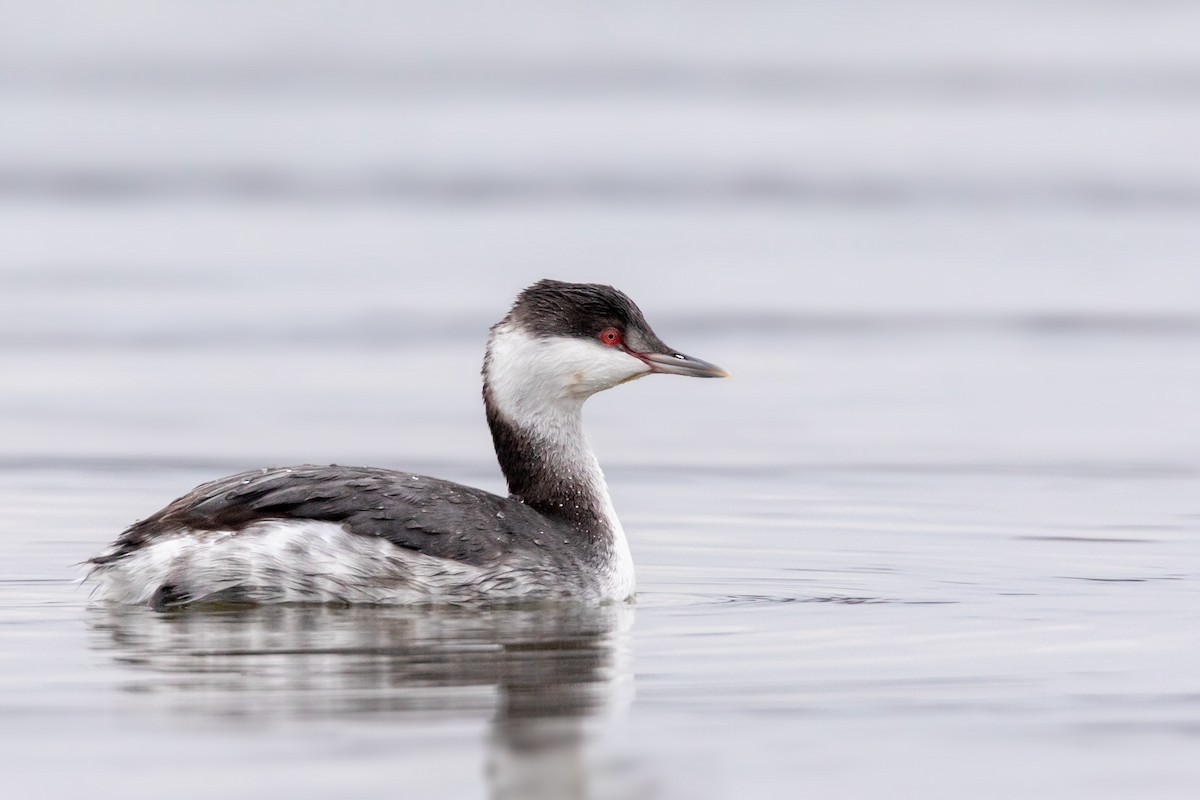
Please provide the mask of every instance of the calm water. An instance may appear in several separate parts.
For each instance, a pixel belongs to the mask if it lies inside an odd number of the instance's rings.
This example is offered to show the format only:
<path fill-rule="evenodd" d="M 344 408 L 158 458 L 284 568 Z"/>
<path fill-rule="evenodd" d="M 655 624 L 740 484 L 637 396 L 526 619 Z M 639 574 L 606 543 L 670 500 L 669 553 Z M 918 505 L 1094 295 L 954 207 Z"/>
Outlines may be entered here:
<path fill-rule="evenodd" d="M 1191 406 L 1170 394 L 1200 384 L 1200 336 L 1101 333 L 1052 335 L 1017 332 L 964 335 L 697 336 L 695 349 L 739 371 L 728 384 L 670 381 L 636 384 L 597 400 L 593 426 L 639 566 L 640 594 L 636 607 L 469 612 L 360 608 L 290 608 L 171 614 L 89 607 L 72 565 L 98 550 L 123 525 L 207 477 L 253 463 L 138 456 L 10 457 L 0 465 L 5 519 L 0 532 L 0 720 L 5 774 L 28 796 L 73 796 L 108 781 L 126 797 L 284 791 L 296 797 L 375 796 L 393 786 L 428 797 L 715 797 L 906 792 L 997 798 L 1042 791 L 1093 797 L 1185 797 L 1199 781 L 1200 468 L 1193 461 L 1096 457 L 1126 440 L 1111 400 L 1087 406 L 1097 381 L 1124 398 L 1145 391 L 1155 420 L 1128 420 L 1139 443 L 1164 428 L 1188 445 L 1196 441 Z M 66 386 L 19 414 L 33 430 L 57 415 L 92 414 L 148 429 L 132 450 L 187 434 L 142 417 L 138 386 L 105 390 L 105 365 L 148 376 L 161 367 L 161 352 L 55 349 L 37 355 Z M 237 385 L 238 401 L 255 416 L 259 440 L 302 448 L 303 419 L 332 413 L 320 398 L 304 397 L 305 374 L 292 371 Z M 459 461 L 383 460 L 499 489 L 494 467 L 484 457 Z M 450 389 L 426 382 L 425 402 L 398 411 L 387 436 L 402 444 Z M 248 374 L 296 354 L 219 351 L 228 368 Z M 1057 447 L 1056 458 L 1003 456 L 1010 439 L 1028 436 Z M 374 457 L 374 414 L 366 407 L 345 435 Z M 811 455 L 837 438 L 872 442 L 853 460 Z M 422 353 L 402 347 L 371 354 L 392 364 L 421 363 Z M 278 390 L 295 397 L 278 420 L 259 413 Z M 956 441 L 961 451 L 937 456 L 904 440 Z M 320 348 L 303 354 L 315 364 L 362 357 Z M 218 354 L 171 350 L 182 365 Z M 477 415 L 467 415 L 462 438 L 482 432 Z M 844 409 L 830 408 L 830 392 L 846 392 Z M 1028 372 L 1054 376 L 1043 383 L 1017 379 Z"/>
<path fill-rule="evenodd" d="M 0 780 L 6 797 L 568 798 L 1023 797 L 1193 798 L 1200 790 L 1200 98 L 1195 9 L 1186 4 L 896 3 L 732 3 L 697 12 L 655 3 L 609 3 L 585 24 L 547 2 L 462 15 L 446 4 L 307 3 L 304 16 L 273 6 L 207 8 L 125 0 L 52 14 L 11 3 L 0 31 L 0 96 L 9 124 L 0 131 L 0 682 Z M 732 370 L 730 381 L 643 380 L 593 399 L 587 421 L 639 567 L 636 606 L 465 611 L 370 608 L 287 608 L 168 614 L 90 606 L 79 566 L 128 524 L 209 477 L 270 463 L 367 463 L 416 470 L 501 490 L 479 401 L 478 370 L 486 331 L 521 287 L 543 276 L 611 282 L 632 294 L 666 342 Z"/>

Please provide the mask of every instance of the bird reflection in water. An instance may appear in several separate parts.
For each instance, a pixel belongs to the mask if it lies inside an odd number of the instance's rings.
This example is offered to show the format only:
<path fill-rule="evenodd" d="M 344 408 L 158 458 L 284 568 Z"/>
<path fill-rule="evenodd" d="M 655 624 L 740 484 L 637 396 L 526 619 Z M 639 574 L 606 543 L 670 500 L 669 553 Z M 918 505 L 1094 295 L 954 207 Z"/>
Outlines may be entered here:
<path fill-rule="evenodd" d="M 139 702 L 165 705 L 167 711 L 261 720 L 321 717 L 342 719 L 392 715 L 402 722 L 491 719 L 485 775 L 494 798 L 563 798 L 588 796 L 591 776 L 585 750 L 587 721 L 623 712 L 633 694 L 625 638 L 634 618 L 632 605 L 474 609 L 381 607 L 272 606 L 159 613 L 140 608 L 92 608 L 90 620 L 94 647 L 130 668 L 128 688 L 139 695 Z"/>

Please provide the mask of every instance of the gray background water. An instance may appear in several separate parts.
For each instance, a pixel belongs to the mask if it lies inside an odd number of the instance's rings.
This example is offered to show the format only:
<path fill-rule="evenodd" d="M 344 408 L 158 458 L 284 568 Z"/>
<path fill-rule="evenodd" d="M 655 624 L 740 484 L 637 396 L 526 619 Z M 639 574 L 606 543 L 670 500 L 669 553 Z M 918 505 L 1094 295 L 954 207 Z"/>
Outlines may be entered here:
<path fill-rule="evenodd" d="M 617 3 L 570 9 L 554 3 L 121 3 L 0 3 L 0 697 L 0 768 L 7 797 L 574 797 L 1194 797 L 1200 785 L 1200 53 L 1200 7 L 1181 2 Z M 204 479 L 245 467 L 297 461 L 392 464 L 501 490 L 478 400 L 478 367 L 486 331 L 521 287 L 543 276 L 610 282 L 631 293 L 667 342 L 731 369 L 731 381 L 643 380 L 590 402 L 589 427 L 639 564 L 640 599 L 633 609 L 477 612 L 302 608 L 177 615 L 89 607 L 77 567 L 127 524 Z"/>

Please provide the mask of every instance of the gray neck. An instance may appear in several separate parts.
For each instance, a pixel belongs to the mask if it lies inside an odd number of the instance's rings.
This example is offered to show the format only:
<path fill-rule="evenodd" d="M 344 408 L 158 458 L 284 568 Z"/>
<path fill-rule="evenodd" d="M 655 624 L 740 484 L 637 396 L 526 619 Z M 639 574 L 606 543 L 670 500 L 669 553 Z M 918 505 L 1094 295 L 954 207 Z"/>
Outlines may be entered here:
<path fill-rule="evenodd" d="M 499 406 L 490 385 L 485 385 L 484 394 L 485 409 L 499 464 L 507 481 L 509 492 L 545 515 L 570 521 L 582 530 L 591 531 L 609 524 L 607 517 L 611 505 L 603 475 L 583 433 L 581 409 L 544 425 L 523 425 L 515 420 Z"/>
<path fill-rule="evenodd" d="M 624 599 L 633 595 L 634 579 L 632 560 L 625 535 L 611 502 L 604 476 L 583 432 L 582 405 L 591 392 L 580 390 L 573 378 L 577 361 L 571 353 L 558 358 L 544 340 L 505 323 L 494 327 L 485 360 L 483 398 L 499 464 L 507 480 L 510 493 L 544 515 L 571 525 L 580 535 L 579 543 L 591 559 L 597 559 L 597 576 L 608 598 Z"/>
<path fill-rule="evenodd" d="M 556 359 L 548 341 L 504 322 L 493 329 L 483 370 L 485 407 L 498 459 L 511 493 L 545 515 L 565 519 L 585 530 L 619 526 L 612 510 L 605 479 L 583 432 L 582 407 L 589 394 L 580 392 L 569 379 L 572 368 L 568 358 Z"/>

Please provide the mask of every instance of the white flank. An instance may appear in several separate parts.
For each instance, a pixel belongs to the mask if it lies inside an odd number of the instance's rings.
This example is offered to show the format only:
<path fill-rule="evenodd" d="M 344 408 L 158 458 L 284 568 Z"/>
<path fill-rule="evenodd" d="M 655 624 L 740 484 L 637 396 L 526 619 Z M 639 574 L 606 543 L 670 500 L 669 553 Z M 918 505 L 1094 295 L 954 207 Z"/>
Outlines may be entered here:
<path fill-rule="evenodd" d="M 404 604 L 465 602 L 533 597 L 552 588 L 538 583 L 539 573 L 512 563 L 488 570 L 408 551 L 382 539 L 347 533 L 341 526 L 329 522 L 276 520 L 259 523 L 237 532 L 181 529 L 94 571 L 95 598 L 120 603 L 147 604 L 161 586 L 169 586 L 193 600 L 218 599 L 231 592 L 236 599 L 258 602 L 334 602 Z"/>

